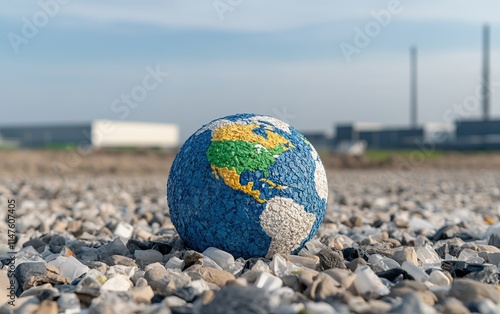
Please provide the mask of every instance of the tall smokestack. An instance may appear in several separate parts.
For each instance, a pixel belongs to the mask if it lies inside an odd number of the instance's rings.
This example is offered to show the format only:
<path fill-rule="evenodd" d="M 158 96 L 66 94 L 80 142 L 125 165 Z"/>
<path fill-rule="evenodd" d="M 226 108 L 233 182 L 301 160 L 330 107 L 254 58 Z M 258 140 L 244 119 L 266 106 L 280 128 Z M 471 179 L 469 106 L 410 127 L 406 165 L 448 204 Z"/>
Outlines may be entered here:
<path fill-rule="evenodd" d="M 417 47 L 413 45 L 410 49 L 410 122 L 412 127 L 415 128 L 417 127 L 417 114 L 418 116 L 417 109 Z"/>
<path fill-rule="evenodd" d="M 483 48 L 482 81 L 482 91 L 483 113 L 483 119 L 488 120 L 490 116 L 490 75 L 489 70 L 490 72 L 489 65 L 489 34 L 490 32 L 488 23 L 483 26 Z"/>

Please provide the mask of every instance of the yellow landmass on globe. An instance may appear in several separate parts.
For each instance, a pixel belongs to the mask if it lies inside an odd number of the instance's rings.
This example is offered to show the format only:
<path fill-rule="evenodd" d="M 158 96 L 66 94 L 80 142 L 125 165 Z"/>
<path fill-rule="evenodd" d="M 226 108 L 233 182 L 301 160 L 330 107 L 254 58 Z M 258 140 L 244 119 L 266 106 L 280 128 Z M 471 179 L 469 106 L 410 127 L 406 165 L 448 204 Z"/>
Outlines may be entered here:
<path fill-rule="evenodd" d="M 225 184 L 232 188 L 243 192 L 252 196 L 257 202 L 262 203 L 266 202 L 266 200 L 260 198 L 260 190 L 253 190 L 254 182 L 250 182 L 246 185 L 241 185 L 240 180 L 240 176 L 235 169 L 219 168 L 221 167 L 211 166 L 214 176 L 219 180 L 219 176 L 224 180 Z M 271 188 L 282 189 L 283 186 L 275 183 L 270 180 L 264 178 L 259 180 L 260 181 L 265 182 L 269 184 Z"/>
<path fill-rule="evenodd" d="M 235 190 L 238 190 L 250 195 L 259 203 L 264 203 L 266 200 L 260 199 L 260 190 L 253 190 L 254 182 L 250 182 L 246 185 L 241 185 L 240 180 L 240 176 L 235 169 L 220 168 L 218 167 L 212 166 L 213 172 L 217 179 L 219 179 L 219 175 L 224 181 L 224 183 Z"/>
<path fill-rule="evenodd" d="M 269 130 L 265 130 L 268 138 L 264 138 L 264 137 L 253 132 L 254 129 L 258 128 L 258 124 L 249 124 L 245 125 L 237 124 L 228 125 L 222 126 L 213 131 L 212 137 L 212 141 L 225 141 L 223 140 L 235 141 L 239 140 L 247 142 L 256 142 L 260 144 L 267 149 L 273 149 L 279 145 L 283 146 L 284 151 L 294 147 L 287 139 L 276 133 Z"/>
<path fill-rule="evenodd" d="M 222 126 L 214 130 L 212 136 L 212 142 L 235 141 L 240 141 L 250 143 L 261 144 L 254 146 L 258 154 L 265 153 L 269 154 L 278 147 L 280 147 L 281 153 L 295 147 L 287 139 L 269 129 L 265 129 L 266 137 L 260 135 L 253 132 L 260 125 L 254 124 L 233 124 Z M 217 179 L 222 178 L 225 184 L 234 189 L 252 196 L 257 202 L 262 203 L 267 201 L 264 199 L 260 199 L 260 190 L 253 190 L 255 183 L 251 182 L 245 185 L 240 184 L 241 172 L 241 164 L 238 168 L 236 164 L 233 166 L 220 167 L 212 164 L 211 166 L 213 174 Z M 272 188 L 280 189 L 284 186 L 275 183 L 268 179 L 263 178 L 259 180 L 265 182 Z M 240 169 L 239 174 L 236 168 Z M 264 148 L 263 152 L 259 151 Z M 273 155 L 272 158 L 278 157 Z"/>

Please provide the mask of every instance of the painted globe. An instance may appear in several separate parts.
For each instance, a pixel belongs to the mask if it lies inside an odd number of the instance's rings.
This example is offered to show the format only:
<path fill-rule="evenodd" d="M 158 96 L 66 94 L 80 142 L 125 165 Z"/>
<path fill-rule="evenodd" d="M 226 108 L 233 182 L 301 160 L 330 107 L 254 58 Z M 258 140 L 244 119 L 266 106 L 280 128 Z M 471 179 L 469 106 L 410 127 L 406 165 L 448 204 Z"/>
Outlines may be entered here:
<path fill-rule="evenodd" d="M 181 237 L 187 245 L 199 251 L 213 246 L 226 251 L 237 257 L 248 258 L 252 257 L 271 256 L 277 253 L 295 254 L 315 235 L 324 217 L 327 204 L 328 187 L 325 169 L 314 147 L 295 129 L 284 122 L 272 117 L 252 114 L 237 114 L 212 121 L 195 132 L 182 146 L 172 165 L 167 184 L 167 199 L 172 221 Z"/>

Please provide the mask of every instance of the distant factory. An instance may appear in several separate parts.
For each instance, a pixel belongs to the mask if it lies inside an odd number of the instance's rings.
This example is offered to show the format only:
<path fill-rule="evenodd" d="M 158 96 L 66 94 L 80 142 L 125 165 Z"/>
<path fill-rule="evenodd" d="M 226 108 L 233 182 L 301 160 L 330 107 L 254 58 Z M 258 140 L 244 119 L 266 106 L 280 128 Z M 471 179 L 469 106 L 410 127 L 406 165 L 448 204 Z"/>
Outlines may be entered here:
<path fill-rule="evenodd" d="M 392 149 L 417 149 L 431 145 L 433 149 L 442 150 L 500 150 L 500 119 L 491 119 L 490 114 L 491 94 L 490 85 L 490 34 L 489 25 L 484 25 L 483 30 L 482 71 L 481 93 L 476 97 L 482 106 L 482 119 L 465 120 L 458 113 L 455 122 L 418 124 L 418 104 L 417 47 L 410 47 L 410 70 L 409 125 L 400 127 L 390 127 L 374 123 L 340 123 L 336 125 L 332 136 L 319 132 L 303 132 L 307 139 L 320 151 L 333 151 L 360 154 L 365 150 Z M 68 125 L 22 126 L 0 127 L 0 147 L 43 147 L 73 145 L 86 145 L 94 148 L 111 147 L 157 147 L 171 150 L 180 146 L 178 125 L 172 124 L 97 120 L 89 123 Z"/>
<path fill-rule="evenodd" d="M 103 120 L 97 120 L 87 123 L 63 125 L 17 126 L 5 127 L 0 126 L 0 146 L 7 147 L 42 148 L 56 147 L 58 148 L 82 146 L 97 148 L 154 148 L 173 149 L 179 147 L 179 129 L 177 125 L 173 124 L 138 122 Z"/>
<path fill-rule="evenodd" d="M 472 120 L 465 120 L 460 117 L 453 123 L 427 123 L 420 126 L 417 121 L 418 109 L 417 94 L 417 47 L 410 47 L 410 125 L 403 127 L 389 127 L 373 123 L 341 123 L 336 125 L 333 138 L 322 133 L 305 133 L 306 138 L 318 149 L 324 151 L 357 152 L 367 149 L 375 150 L 382 149 L 417 149 L 430 144 L 434 149 L 445 150 L 500 150 L 500 119 L 495 120 L 490 118 L 491 91 L 490 86 L 490 62 L 489 25 L 484 25 L 483 30 L 483 37 L 482 78 L 480 99 L 482 103 L 482 119 Z"/>
<path fill-rule="evenodd" d="M 336 136 L 333 142 L 334 146 L 338 146 L 345 142 L 361 142 L 365 143 L 366 147 L 370 149 L 410 149 L 429 142 L 439 138 L 453 139 L 454 135 L 454 126 L 450 124 L 427 123 L 420 127 L 395 127 L 391 128 L 376 124 L 358 123 L 352 124 L 339 124 L 336 128 Z"/>

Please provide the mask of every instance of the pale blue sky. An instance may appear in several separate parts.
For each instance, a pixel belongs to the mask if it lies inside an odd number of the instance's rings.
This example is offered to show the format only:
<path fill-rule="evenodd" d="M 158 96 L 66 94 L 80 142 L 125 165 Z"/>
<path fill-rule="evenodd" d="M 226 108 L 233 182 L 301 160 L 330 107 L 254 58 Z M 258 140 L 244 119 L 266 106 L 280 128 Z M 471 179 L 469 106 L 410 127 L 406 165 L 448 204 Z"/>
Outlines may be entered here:
<path fill-rule="evenodd" d="M 415 1 L 401 0 L 397 13 L 391 14 L 390 20 L 360 53 L 352 55 L 350 64 L 346 61 L 339 46 L 343 42 L 354 45 L 355 28 L 363 29 L 375 22 L 372 11 L 388 10 L 391 1 L 276 0 L 167 1 L 129 1 L 67 0 L 56 9 L 54 16 L 45 21 L 40 3 L 55 3 L 56 0 L 28 1 L 0 1 L 0 79 L 2 90 L 0 124 L 13 124 L 84 121 L 99 118 L 122 119 L 127 108 L 126 119 L 179 123 L 184 138 L 204 123 L 221 116 L 242 112 L 253 112 L 272 115 L 285 111 L 296 116 L 288 121 L 301 130 L 330 130 L 335 122 L 352 120 L 396 124 L 408 122 L 408 49 L 413 43 L 419 47 L 419 119 L 424 122 L 442 122 L 445 112 L 472 94 L 479 83 L 481 63 L 481 27 L 486 22 L 491 23 L 491 43 L 492 81 L 500 81 L 500 3 L 494 0 L 477 2 L 459 0 L 437 1 L 425 0 Z M 158 66 L 170 75 L 148 93 L 147 97 L 130 108 L 126 103 L 112 105 L 122 94 L 129 95 L 141 85 L 149 67 Z M 40 19 L 37 35 L 26 37 L 23 33 L 26 22 Z M 221 20 L 213 4 L 237 4 Z M 500 97 L 493 92 L 493 114 L 500 116 Z M 10 42 L 17 39 L 17 53 Z"/>

